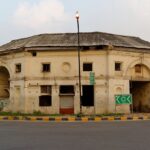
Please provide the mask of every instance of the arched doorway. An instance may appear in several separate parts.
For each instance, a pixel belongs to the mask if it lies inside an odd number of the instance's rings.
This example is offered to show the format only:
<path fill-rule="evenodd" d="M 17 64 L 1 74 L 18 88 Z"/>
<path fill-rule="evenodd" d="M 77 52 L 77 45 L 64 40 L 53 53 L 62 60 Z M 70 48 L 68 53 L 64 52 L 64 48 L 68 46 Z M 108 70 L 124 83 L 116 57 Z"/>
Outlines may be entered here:
<path fill-rule="evenodd" d="M 138 113 L 149 112 L 150 112 L 150 70 L 146 65 L 142 64 L 138 63 L 140 64 L 136 64 L 129 70 L 130 72 L 130 78 L 131 76 L 130 85 L 130 93 L 132 94 L 133 102 L 133 111 Z"/>
<path fill-rule="evenodd" d="M 9 92 L 10 88 L 10 82 L 9 81 L 10 75 L 6 67 L 0 66 L 0 100 L 4 100 L 9 98 L 10 94 Z"/>

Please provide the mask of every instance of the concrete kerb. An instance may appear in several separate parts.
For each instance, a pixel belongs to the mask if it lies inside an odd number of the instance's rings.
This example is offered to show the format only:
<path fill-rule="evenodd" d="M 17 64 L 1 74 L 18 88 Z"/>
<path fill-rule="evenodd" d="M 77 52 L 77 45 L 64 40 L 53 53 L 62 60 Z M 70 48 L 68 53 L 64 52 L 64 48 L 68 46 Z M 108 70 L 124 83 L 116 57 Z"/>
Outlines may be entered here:
<path fill-rule="evenodd" d="M 143 115 L 141 116 L 110 116 L 104 117 L 106 116 L 102 117 L 83 117 L 67 116 L 52 117 L 46 116 L 0 116 L 0 120 L 2 121 L 3 120 L 13 121 L 11 120 L 22 121 L 37 121 L 54 122 L 93 122 L 110 121 L 131 121 L 146 120 L 150 120 L 150 116 L 148 115 Z"/>

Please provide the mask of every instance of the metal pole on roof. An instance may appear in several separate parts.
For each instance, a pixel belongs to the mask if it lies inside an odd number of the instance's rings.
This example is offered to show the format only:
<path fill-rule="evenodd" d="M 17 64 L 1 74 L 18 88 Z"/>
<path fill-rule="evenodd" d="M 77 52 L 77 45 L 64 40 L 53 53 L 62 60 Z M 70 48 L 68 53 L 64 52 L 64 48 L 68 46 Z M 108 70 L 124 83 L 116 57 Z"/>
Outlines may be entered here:
<path fill-rule="evenodd" d="M 79 25 L 79 14 L 77 10 L 76 14 L 77 26 L 77 31 L 78 43 L 78 47 L 77 45 L 78 49 L 78 73 L 79 79 L 78 77 L 79 81 L 79 94 L 80 108 L 80 113 L 82 113 L 82 106 L 81 93 L 81 76 L 80 63 L 80 38 Z"/>

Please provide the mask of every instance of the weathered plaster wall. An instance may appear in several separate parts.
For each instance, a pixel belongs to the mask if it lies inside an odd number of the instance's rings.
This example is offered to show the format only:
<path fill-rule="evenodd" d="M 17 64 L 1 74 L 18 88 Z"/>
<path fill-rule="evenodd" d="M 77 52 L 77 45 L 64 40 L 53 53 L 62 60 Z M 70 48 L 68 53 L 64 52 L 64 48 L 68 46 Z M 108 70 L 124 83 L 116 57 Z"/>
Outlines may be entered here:
<path fill-rule="evenodd" d="M 75 89 L 74 102 L 74 113 L 79 113 L 80 111 L 79 95 L 78 82 L 78 64 L 77 53 L 74 51 L 64 51 L 58 52 L 50 51 L 48 52 L 43 51 L 37 52 L 37 56 L 33 57 L 31 52 L 12 53 L 4 56 L 0 56 L 0 66 L 5 66 L 8 70 L 10 74 L 10 101 L 9 110 L 14 111 L 31 112 L 36 111 L 40 111 L 46 113 L 50 113 L 54 114 L 59 113 L 60 104 L 59 89 L 59 85 L 74 85 Z M 139 80 L 145 80 L 150 81 L 150 75 L 149 71 L 150 65 L 150 54 L 146 53 L 133 52 L 129 52 L 124 49 L 119 48 L 120 52 L 117 49 L 109 50 L 93 51 L 95 50 L 85 51 L 81 52 L 81 67 L 82 85 L 89 85 L 89 72 L 83 72 L 82 66 L 83 62 L 91 62 L 93 65 L 93 72 L 95 72 L 95 79 L 94 92 L 95 96 L 94 101 L 95 107 L 83 107 L 83 113 L 89 114 L 95 113 L 97 114 L 109 112 L 115 112 L 115 105 L 114 94 L 130 94 L 129 81 L 134 79 Z M 39 107 L 39 96 L 41 95 L 40 86 L 43 85 L 52 85 L 52 106 L 48 107 Z M 51 71 L 48 73 L 42 73 L 42 63 L 51 63 Z M 145 66 L 141 75 L 135 73 L 134 66 L 137 64 L 142 64 Z M 121 106 L 117 106 L 116 109 L 117 112 L 122 112 L 129 113 L 130 109 L 128 105 Z M 121 71 L 115 71 L 115 61 L 122 62 L 122 66 Z M 21 63 L 22 67 L 21 73 L 15 73 L 15 64 Z M 147 86 L 146 91 L 150 88 Z"/>

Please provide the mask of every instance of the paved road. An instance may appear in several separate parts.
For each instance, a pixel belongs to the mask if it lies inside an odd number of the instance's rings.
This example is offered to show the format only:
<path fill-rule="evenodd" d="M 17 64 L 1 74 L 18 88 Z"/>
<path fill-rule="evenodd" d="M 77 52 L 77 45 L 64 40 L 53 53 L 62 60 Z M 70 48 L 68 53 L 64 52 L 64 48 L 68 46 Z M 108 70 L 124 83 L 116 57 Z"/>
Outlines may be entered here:
<path fill-rule="evenodd" d="M 109 122 L 91 123 L 93 122 L 85 123 L 65 123 L 67 122 L 61 123 L 57 123 L 53 122 L 51 123 L 43 122 L 45 123 L 39 122 L 8 122 L 2 121 L 0 124 L 0 150 L 150 150 L 150 121 L 122 122 Z"/>

